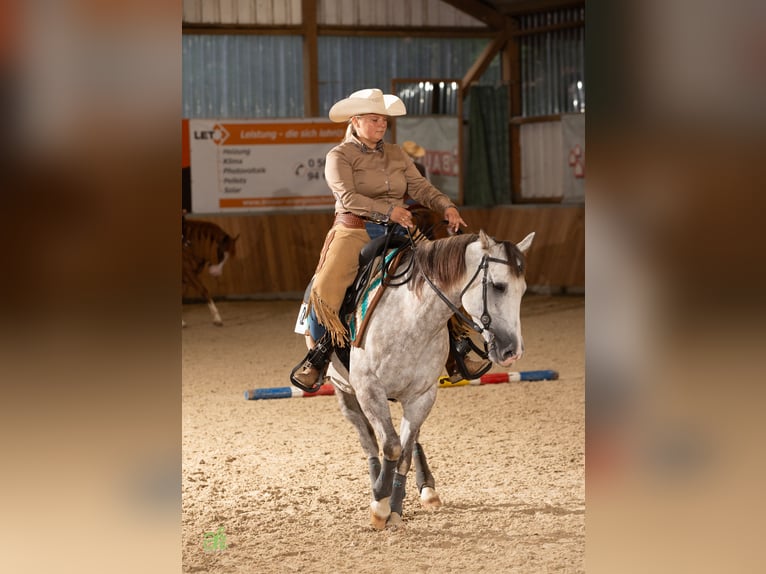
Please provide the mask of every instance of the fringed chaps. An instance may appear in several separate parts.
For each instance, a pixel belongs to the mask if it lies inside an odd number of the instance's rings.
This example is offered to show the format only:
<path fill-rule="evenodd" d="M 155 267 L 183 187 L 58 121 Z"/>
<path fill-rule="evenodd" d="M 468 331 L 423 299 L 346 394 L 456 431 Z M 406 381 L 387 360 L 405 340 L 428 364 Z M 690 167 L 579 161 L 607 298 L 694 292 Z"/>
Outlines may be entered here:
<path fill-rule="evenodd" d="M 327 329 L 335 346 L 346 347 L 348 340 L 348 334 L 339 316 L 339 311 L 347 289 L 353 282 L 357 274 L 359 254 L 362 248 L 369 240 L 366 230 L 349 228 L 337 223 L 327 234 L 316 271 L 310 298 L 310 307 L 313 309 L 319 323 Z"/>

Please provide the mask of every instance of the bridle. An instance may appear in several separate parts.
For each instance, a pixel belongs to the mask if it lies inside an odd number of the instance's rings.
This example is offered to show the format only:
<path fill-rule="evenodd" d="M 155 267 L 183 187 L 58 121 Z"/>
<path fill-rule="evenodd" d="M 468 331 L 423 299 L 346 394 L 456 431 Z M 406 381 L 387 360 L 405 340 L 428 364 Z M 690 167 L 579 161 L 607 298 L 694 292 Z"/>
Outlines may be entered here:
<path fill-rule="evenodd" d="M 464 313 L 445 296 L 422 270 L 422 268 L 418 269 L 425 281 L 434 291 L 458 318 L 479 334 L 481 334 L 485 331 L 491 332 L 489 329 L 492 319 L 488 312 L 487 303 L 487 291 L 489 282 L 488 275 L 489 263 L 501 263 L 510 266 L 511 262 L 507 260 L 491 257 L 485 254 L 476 270 L 470 280 L 461 291 L 460 296 L 461 299 L 477 278 L 480 271 L 483 271 L 482 278 L 482 300 L 483 308 L 481 317 L 480 317 L 482 325 L 478 325 L 472 318 Z"/>

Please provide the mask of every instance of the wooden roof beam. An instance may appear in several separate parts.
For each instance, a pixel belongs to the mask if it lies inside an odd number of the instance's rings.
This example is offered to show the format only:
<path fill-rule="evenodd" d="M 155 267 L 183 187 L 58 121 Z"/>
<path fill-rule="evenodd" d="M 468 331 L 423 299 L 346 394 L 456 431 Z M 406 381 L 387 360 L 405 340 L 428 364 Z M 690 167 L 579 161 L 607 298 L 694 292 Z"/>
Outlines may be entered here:
<path fill-rule="evenodd" d="M 318 45 L 317 16 L 317 0 L 302 0 L 303 28 L 303 77 L 304 99 L 304 117 L 319 117 Z"/>
<path fill-rule="evenodd" d="M 489 6 L 478 0 L 440 0 L 444 3 L 450 5 L 474 18 L 483 22 L 489 27 L 496 30 L 503 30 L 506 26 L 506 16 Z"/>
<path fill-rule="evenodd" d="M 462 98 L 466 97 L 471 85 L 484 73 L 494 58 L 505 46 L 511 36 L 511 28 L 509 24 L 500 31 L 493 41 L 486 47 L 469 69 L 461 81 L 461 86 Z"/>

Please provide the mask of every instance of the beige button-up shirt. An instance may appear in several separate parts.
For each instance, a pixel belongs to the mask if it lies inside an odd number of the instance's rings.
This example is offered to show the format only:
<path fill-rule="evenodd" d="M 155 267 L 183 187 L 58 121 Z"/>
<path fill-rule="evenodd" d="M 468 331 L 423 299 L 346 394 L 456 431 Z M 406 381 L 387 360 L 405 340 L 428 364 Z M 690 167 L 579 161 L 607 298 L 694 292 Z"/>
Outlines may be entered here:
<path fill-rule="evenodd" d="M 375 220 L 385 220 L 393 206 L 405 206 L 404 199 L 405 193 L 419 203 L 440 214 L 450 207 L 454 207 L 453 202 L 422 176 L 413 162 L 399 146 L 381 141 L 374 149 L 369 148 L 354 136 L 350 134 L 343 142 L 329 151 L 326 158 L 325 171 L 326 180 L 336 200 L 335 213 L 350 213 Z"/>

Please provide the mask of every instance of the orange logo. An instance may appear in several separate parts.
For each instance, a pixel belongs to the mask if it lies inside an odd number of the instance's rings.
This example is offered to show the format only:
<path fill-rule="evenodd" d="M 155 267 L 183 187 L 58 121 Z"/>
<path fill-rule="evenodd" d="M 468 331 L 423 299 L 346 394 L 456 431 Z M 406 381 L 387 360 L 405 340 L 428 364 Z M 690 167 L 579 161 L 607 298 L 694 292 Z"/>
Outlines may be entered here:
<path fill-rule="evenodd" d="M 220 124 L 216 124 L 213 128 L 213 135 L 212 140 L 218 145 L 222 145 L 229 137 L 229 133 L 224 126 Z"/>

